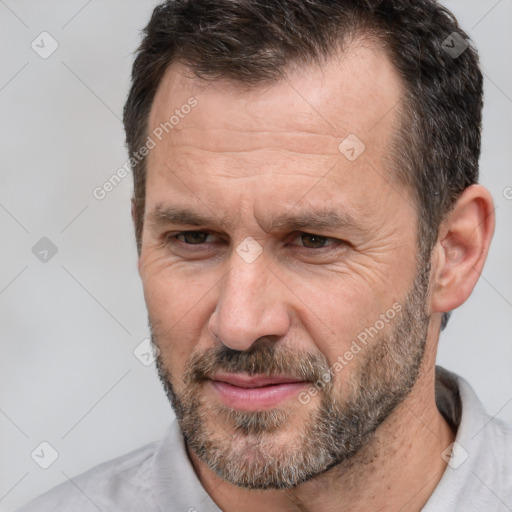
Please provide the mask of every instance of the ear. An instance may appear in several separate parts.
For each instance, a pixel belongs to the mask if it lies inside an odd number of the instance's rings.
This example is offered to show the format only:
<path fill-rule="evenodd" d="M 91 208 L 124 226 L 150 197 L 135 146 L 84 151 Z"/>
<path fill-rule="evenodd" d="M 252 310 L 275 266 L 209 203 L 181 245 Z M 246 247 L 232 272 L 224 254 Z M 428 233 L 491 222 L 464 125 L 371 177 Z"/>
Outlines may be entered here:
<path fill-rule="evenodd" d="M 495 226 L 494 205 L 492 198 L 488 190 L 480 185 L 472 185 L 463 192 L 441 227 L 438 239 L 432 255 L 433 274 L 432 289 L 432 313 L 439 313 L 448 312 L 462 305 L 468 298 L 472 292 L 482 271 L 493 235 Z"/>

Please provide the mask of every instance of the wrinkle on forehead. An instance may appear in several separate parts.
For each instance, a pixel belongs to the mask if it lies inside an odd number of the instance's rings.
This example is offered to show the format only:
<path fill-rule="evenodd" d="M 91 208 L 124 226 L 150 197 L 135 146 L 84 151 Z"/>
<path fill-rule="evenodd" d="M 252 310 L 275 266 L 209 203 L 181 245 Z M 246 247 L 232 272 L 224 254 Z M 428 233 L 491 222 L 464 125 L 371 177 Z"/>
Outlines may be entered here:
<path fill-rule="evenodd" d="M 174 148 L 186 150 L 192 148 L 201 151 L 219 153 L 240 153 L 265 149 L 279 149 L 284 152 L 295 153 L 303 155 L 311 154 L 318 155 L 332 155 L 339 156 L 338 147 L 341 139 L 338 135 L 328 134 L 321 134 L 307 129 L 294 131 L 282 130 L 264 130 L 250 129 L 242 130 L 238 129 L 218 128 L 211 129 L 198 125 L 188 125 L 175 132 L 169 140 L 169 149 Z"/>

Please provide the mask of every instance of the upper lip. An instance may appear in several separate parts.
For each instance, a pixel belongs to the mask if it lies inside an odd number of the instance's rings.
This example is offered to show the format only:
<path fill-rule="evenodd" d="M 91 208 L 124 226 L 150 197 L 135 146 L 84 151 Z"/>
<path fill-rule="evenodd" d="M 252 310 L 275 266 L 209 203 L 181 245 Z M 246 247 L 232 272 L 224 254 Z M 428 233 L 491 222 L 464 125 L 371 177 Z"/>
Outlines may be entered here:
<path fill-rule="evenodd" d="M 304 381 L 293 377 L 283 376 L 277 376 L 255 375 L 251 376 L 242 374 L 238 374 L 220 373 L 222 374 L 217 374 L 211 379 L 214 381 L 224 382 L 237 387 L 246 388 L 264 387 L 263 386 L 302 382 Z"/>

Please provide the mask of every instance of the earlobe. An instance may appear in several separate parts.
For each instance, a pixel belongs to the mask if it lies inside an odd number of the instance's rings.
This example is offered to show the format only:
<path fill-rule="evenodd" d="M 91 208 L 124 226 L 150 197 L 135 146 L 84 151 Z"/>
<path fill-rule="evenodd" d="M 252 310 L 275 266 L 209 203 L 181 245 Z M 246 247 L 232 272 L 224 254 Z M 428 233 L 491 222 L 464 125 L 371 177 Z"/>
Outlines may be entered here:
<path fill-rule="evenodd" d="M 494 231 L 495 221 L 493 200 L 488 190 L 480 185 L 472 185 L 463 192 L 441 227 L 439 238 L 433 253 L 434 267 L 432 289 L 432 313 L 441 313 L 450 311 L 458 307 L 466 301 L 472 292 L 482 271 Z"/>

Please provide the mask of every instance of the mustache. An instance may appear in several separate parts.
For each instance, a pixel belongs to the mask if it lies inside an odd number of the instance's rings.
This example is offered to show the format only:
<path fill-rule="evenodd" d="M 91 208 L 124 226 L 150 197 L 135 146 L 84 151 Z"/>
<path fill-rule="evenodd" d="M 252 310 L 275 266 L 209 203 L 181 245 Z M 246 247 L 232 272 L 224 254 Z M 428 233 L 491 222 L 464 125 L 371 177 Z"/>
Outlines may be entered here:
<path fill-rule="evenodd" d="M 193 354 L 187 362 L 183 381 L 188 384 L 195 383 L 214 378 L 216 374 L 223 372 L 232 373 L 244 373 L 250 375 L 263 375 L 271 377 L 280 376 L 290 377 L 298 380 L 314 382 L 322 378 L 326 374 L 330 374 L 328 362 L 323 354 L 313 354 L 303 350 L 295 350 L 279 346 L 274 342 L 270 342 L 266 340 L 258 340 L 247 351 L 240 351 L 234 350 L 224 345 Z"/>

